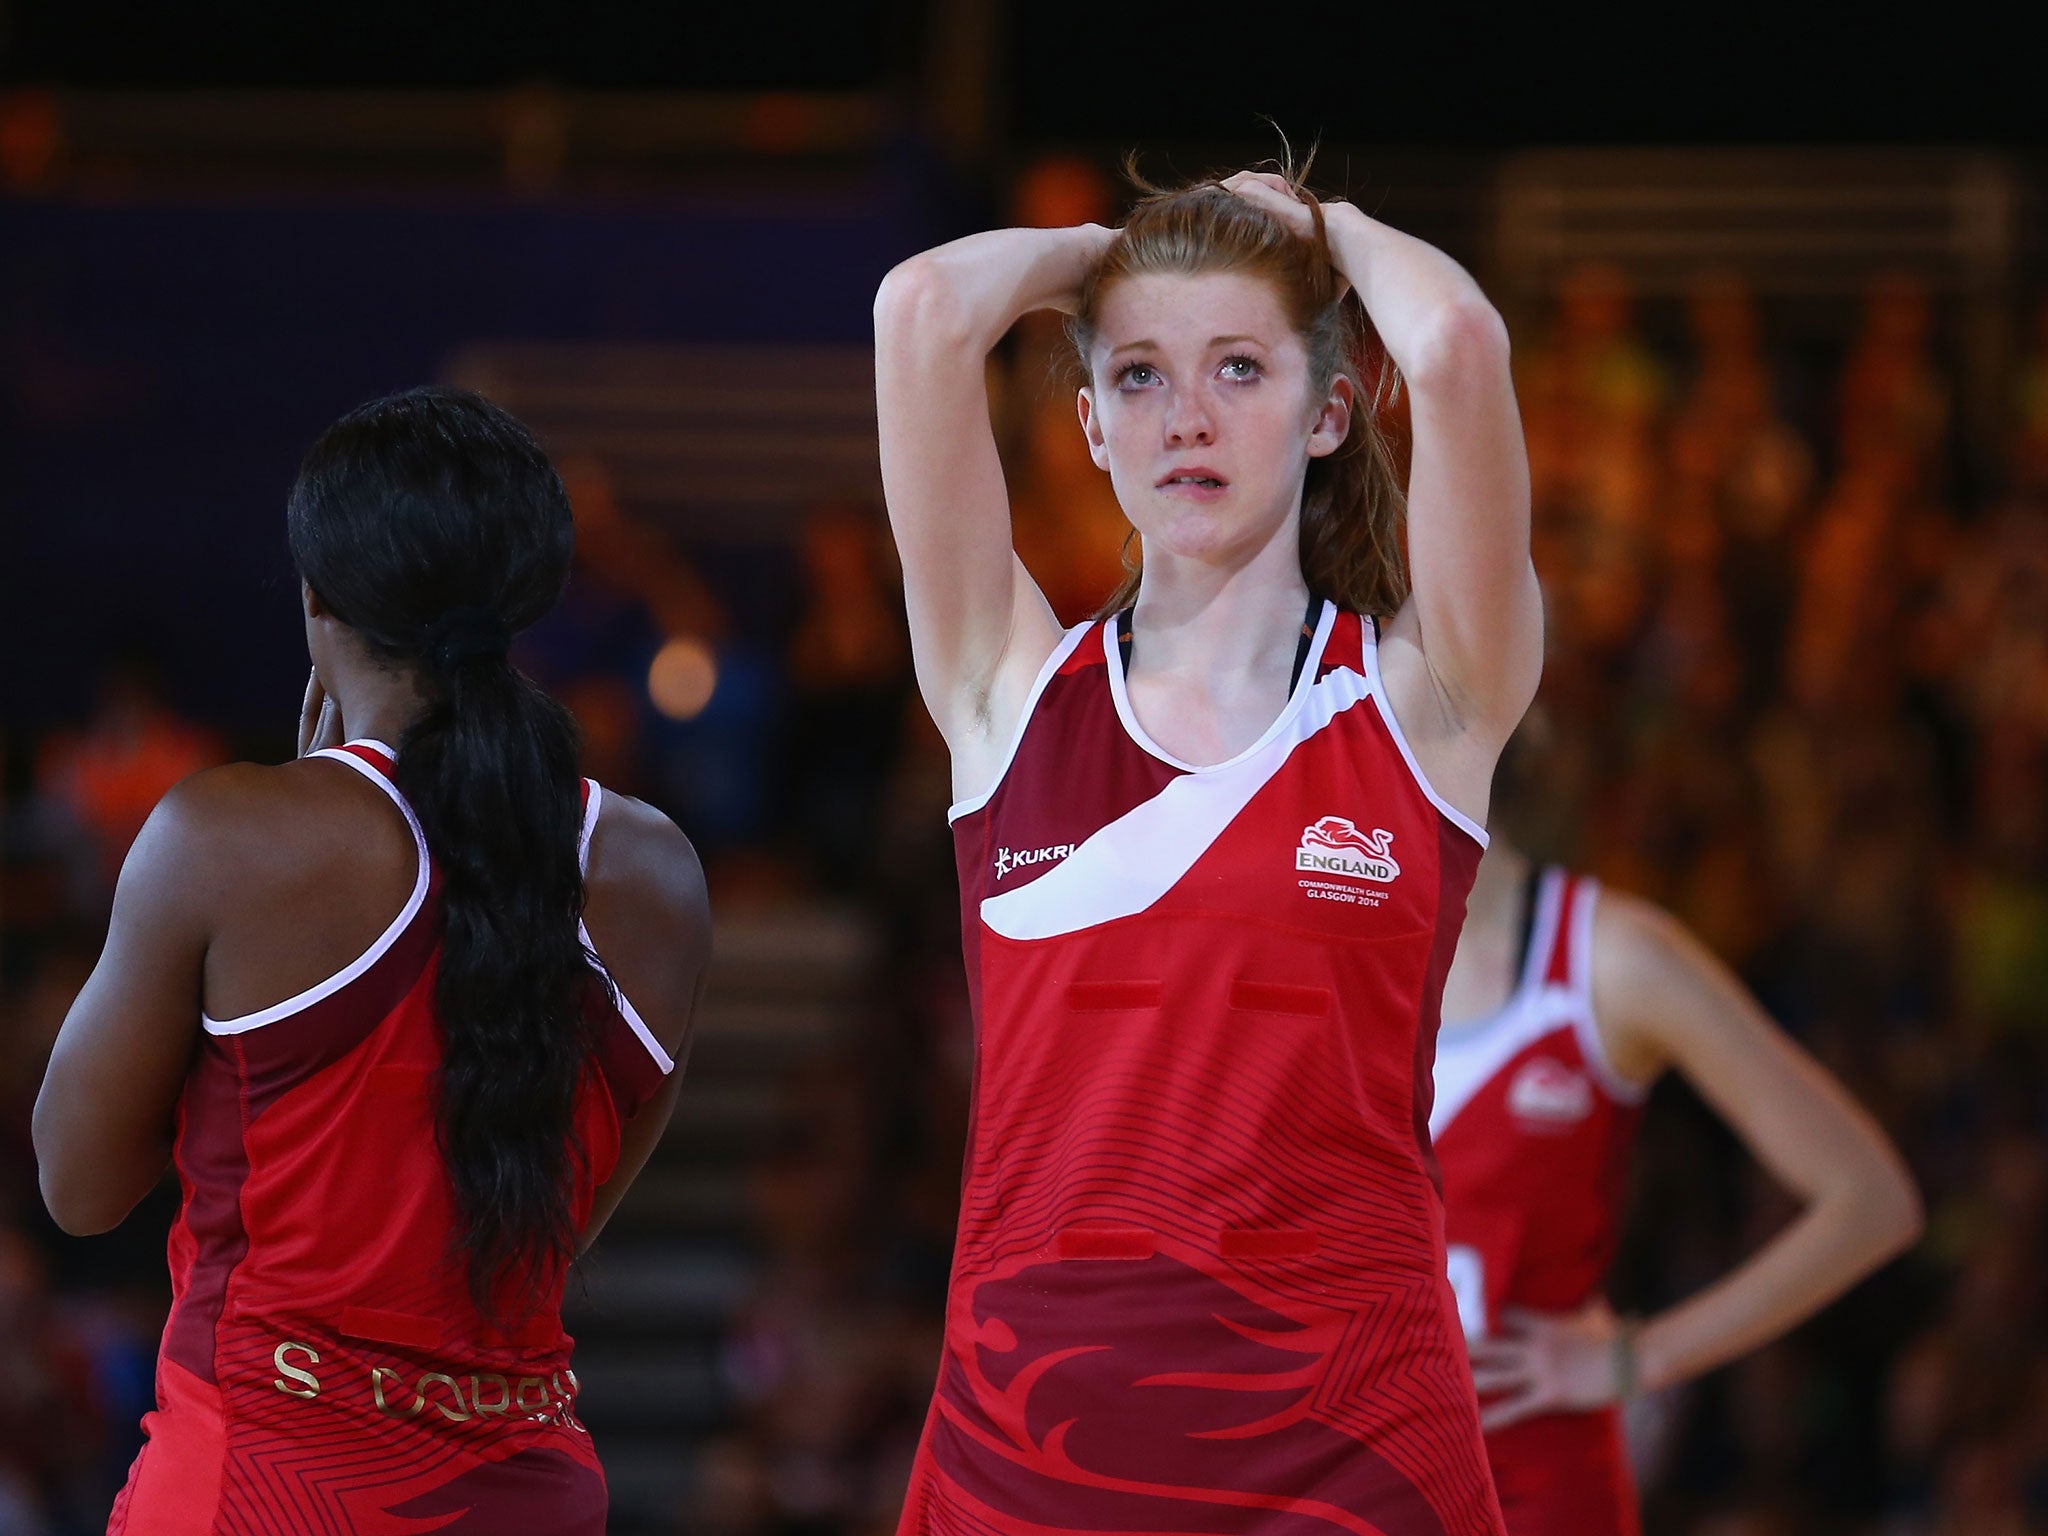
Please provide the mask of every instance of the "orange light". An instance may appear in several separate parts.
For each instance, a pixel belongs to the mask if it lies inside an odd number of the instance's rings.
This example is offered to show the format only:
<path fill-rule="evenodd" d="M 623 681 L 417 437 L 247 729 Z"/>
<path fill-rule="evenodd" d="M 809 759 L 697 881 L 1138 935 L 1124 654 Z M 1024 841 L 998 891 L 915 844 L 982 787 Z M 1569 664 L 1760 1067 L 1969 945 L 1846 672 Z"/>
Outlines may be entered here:
<path fill-rule="evenodd" d="M 717 670 L 711 650 L 703 641 L 694 637 L 678 637 L 670 640 L 658 651 L 650 667 L 647 686 L 653 706 L 665 717 L 680 721 L 692 719 L 703 711 L 713 697 L 717 681 Z"/>

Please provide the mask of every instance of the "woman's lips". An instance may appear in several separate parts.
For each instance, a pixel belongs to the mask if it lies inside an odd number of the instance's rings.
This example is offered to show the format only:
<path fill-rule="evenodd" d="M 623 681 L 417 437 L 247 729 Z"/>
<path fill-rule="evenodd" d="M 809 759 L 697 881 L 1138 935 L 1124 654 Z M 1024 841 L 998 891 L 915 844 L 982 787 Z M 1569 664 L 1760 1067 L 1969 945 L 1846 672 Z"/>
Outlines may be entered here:
<path fill-rule="evenodd" d="M 1227 491 L 1228 481 L 1203 465 L 1176 470 L 1159 482 L 1156 489 L 1169 494 L 1204 502 L 1212 501 L 1219 498 Z"/>

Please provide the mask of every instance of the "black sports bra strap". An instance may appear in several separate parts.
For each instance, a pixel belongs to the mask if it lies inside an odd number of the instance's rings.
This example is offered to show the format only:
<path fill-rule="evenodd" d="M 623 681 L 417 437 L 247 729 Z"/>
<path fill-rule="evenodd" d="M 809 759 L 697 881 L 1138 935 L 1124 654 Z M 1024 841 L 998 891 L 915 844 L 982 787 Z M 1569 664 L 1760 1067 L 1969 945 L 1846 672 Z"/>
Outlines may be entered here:
<path fill-rule="evenodd" d="M 1519 924 L 1520 930 L 1516 950 L 1515 988 L 1519 990 L 1528 971 L 1530 957 L 1529 950 L 1533 939 L 1536 911 L 1539 900 L 1544 869 L 1542 865 L 1532 862 L 1526 878 Z"/>
<path fill-rule="evenodd" d="M 1287 691 L 1289 698 L 1298 685 L 1312 645 L 1323 601 L 1311 593 L 1302 624 Z M 1133 651 L 1133 609 L 1125 609 L 1116 616 L 1116 629 L 1123 673 L 1128 678 Z"/>
<path fill-rule="evenodd" d="M 1302 623 L 1296 651 L 1290 674 L 1288 693 L 1290 698 L 1298 685 L 1312 646 L 1322 606 L 1321 600 L 1311 593 Z"/>

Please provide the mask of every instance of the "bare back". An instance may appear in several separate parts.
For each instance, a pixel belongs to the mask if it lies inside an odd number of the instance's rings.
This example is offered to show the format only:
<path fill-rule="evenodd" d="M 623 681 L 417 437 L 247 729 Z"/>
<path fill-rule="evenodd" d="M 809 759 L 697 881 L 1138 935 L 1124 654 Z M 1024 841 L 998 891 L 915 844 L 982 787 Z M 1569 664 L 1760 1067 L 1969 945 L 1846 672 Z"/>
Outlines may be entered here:
<path fill-rule="evenodd" d="M 413 833 L 388 796 L 362 776 L 328 759 L 307 757 L 278 767 L 233 766 L 235 815 L 222 826 L 222 864 L 233 872 L 212 895 L 214 932 L 206 952 L 202 1000 L 206 1015 L 222 1020 L 255 1013 L 300 995 L 350 966 L 399 920 L 416 894 L 418 863 Z M 651 1026 L 671 1053 L 680 1046 L 695 982 L 678 994 L 681 976 L 665 976 L 657 955 L 678 950 L 677 936 L 664 920 L 657 855 L 640 845 L 666 818 L 630 798 L 606 791 L 589 855 L 587 923 L 598 951 L 629 996 L 648 999 Z"/>
<path fill-rule="evenodd" d="M 278 767 L 236 764 L 194 776 L 166 797 L 143 830 L 124 867 L 106 948 L 61 1030 L 37 1105 L 36 1134 L 45 1198 L 69 1231 L 99 1231 L 115 1225 L 158 1179 L 169 1161 L 174 1108 L 198 1053 L 201 1019 L 243 1023 L 305 1004 L 349 980 L 412 918 L 427 895 L 422 847 L 397 803 L 376 782 L 333 759 L 307 757 Z M 664 815 L 628 797 L 605 794 L 589 842 L 587 932 L 619 990 L 634 1001 L 651 1045 L 680 1063 L 708 957 L 709 919 L 701 868 L 688 841 Z M 681 1076 L 673 1073 L 629 1129 L 614 1177 L 600 1193 L 583 1237 L 593 1237 L 661 1134 Z"/>
<path fill-rule="evenodd" d="M 207 1017 L 232 1020 L 274 1007 L 319 985 L 367 953 L 405 910 L 416 886 L 418 861 L 412 832 L 387 795 L 360 775 L 333 761 L 309 757 L 277 767 L 238 765 L 220 771 L 233 777 L 222 787 L 237 802 L 218 827 L 220 880 L 202 895 L 210 910 L 213 933 L 204 960 L 202 1003 Z"/>

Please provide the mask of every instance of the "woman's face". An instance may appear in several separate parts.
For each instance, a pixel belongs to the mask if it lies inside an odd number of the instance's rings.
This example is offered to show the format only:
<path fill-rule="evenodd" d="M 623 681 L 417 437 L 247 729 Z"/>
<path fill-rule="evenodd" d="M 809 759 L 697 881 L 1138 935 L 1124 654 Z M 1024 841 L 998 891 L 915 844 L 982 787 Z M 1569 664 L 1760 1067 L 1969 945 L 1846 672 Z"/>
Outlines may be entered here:
<path fill-rule="evenodd" d="M 1306 349 L 1269 282 L 1233 272 L 1187 276 L 1159 274 L 1119 279 L 1099 300 L 1089 367 L 1091 384 L 1080 391 L 1079 412 L 1094 463 L 1110 473 L 1118 500 L 1149 549 L 1223 565 L 1264 546 L 1297 515 L 1307 461 L 1341 447 L 1350 421 L 1351 383 L 1340 375 L 1325 395 L 1311 398 Z"/>

